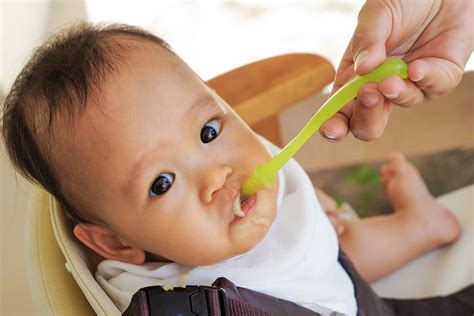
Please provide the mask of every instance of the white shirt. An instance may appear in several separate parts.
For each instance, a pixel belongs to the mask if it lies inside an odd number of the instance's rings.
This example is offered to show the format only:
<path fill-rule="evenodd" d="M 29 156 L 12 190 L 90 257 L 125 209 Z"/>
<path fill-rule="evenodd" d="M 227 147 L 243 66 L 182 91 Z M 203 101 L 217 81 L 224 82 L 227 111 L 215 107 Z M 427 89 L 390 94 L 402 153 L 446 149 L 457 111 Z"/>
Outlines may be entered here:
<path fill-rule="evenodd" d="M 219 277 L 225 277 L 237 285 L 297 303 L 323 315 L 356 315 L 357 309 L 353 286 L 349 277 L 338 261 L 338 241 L 334 230 L 318 201 L 310 179 L 302 168 L 295 160 L 291 159 L 279 172 L 278 210 L 276 218 L 265 237 L 251 250 L 246 253 L 217 264 L 206 266 L 191 267 L 176 263 L 162 262 L 147 262 L 142 265 L 134 265 L 112 260 L 105 260 L 99 264 L 96 274 L 97 281 L 122 311 L 126 309 L 134 293 L 142 287 L 167 284 L 178 286 L 184 274 L 189 273 L 185 284 L 194 285 L 211 285 L 213 281 Z M 272 154 L 279 152 L 279 148 L 262 138 L 263 142 Z"/>

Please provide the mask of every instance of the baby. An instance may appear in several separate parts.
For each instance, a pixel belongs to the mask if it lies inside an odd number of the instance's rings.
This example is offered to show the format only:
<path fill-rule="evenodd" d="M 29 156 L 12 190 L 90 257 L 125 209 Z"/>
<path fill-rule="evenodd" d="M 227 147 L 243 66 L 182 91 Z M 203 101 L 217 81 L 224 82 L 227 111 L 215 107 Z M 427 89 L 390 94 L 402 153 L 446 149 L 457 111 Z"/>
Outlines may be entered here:
<path fill-rule="evenodd" d="M 256 135 L 229 106 L 211 89 L 158 37 L 137 28 L 121 25 L 97 26 L 81 24 L 52 38 L 37 51 L 18 77 L 5 101 L 3 134 L 8 152 L 17 169 L 28 178 L 40 184 L 56 197 L 75 224 L 74 233 L 77 239 L 106 259 L 98 268 L 97 279 L 121 310 L 126 308 L 133 293 L 142 286 L 161 284 L 206 284 L 223 275 L 239 285 L 294 301 L 322 314 L 336 313 L 355 315 L 357 307 L 352 280 L 338 262 L 338 237 L 320 206 L 308 178 L 294 159 L 283 168 L 273 186 L 259 191 L 240 206 L 243 217 L 239 216 L 240 192 L 243 181 L 251 175 L 257 165 L 268 161 L 279 149 Z M 418 173 L 400 154 L 393 154 L 382 170 L 384 188 L 395 210 L 394 214 L 346 223 L 339 241 L 364 278 L 371 281 L 388 273 L 420 254 L 455 240 L 459 234 L 459 226 L 451 213 L 431 196 Z M 333 208 L 333 201 L 326 197 L 322 206 L 329 214 Z"/>

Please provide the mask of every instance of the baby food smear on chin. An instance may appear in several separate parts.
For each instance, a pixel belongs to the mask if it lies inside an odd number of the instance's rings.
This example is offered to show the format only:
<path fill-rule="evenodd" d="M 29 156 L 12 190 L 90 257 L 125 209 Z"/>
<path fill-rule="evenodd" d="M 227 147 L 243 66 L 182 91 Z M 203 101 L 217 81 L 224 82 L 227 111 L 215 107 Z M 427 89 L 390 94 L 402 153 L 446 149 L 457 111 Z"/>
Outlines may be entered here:
<path fill-rule="evenodd" d="M 262 217 L 257 217 L 259 218 L 255 218 L 251 219 L 251 222 L 256 225 L 258 226 L 262 226 L 269 227 L 271 223 L 271 222 L 268 218 Z"/>

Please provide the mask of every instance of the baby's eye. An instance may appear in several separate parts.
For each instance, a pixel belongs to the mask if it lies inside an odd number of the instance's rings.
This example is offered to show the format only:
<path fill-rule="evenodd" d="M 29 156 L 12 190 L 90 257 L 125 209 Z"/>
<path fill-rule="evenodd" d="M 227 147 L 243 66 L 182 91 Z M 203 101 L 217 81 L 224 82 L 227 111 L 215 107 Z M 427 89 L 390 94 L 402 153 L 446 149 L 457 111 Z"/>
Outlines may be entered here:
<path fill-rule="evenodd" d="M 221 121 L 218 119 L 213 119 L 211 120 L 205 124 L 201 131 L 201 141 L 204 143 L 209 143 L 219 135 L 221 128 Z"/>
<path fill-rule="evenodd" d="M 175 178 L 175 175 L 171 173 L 161 173 L 156 179 L 151 186 L 149 193 L 149 196 L 152 197 L 158 196 L 164 194 L 172 185 Z"/>

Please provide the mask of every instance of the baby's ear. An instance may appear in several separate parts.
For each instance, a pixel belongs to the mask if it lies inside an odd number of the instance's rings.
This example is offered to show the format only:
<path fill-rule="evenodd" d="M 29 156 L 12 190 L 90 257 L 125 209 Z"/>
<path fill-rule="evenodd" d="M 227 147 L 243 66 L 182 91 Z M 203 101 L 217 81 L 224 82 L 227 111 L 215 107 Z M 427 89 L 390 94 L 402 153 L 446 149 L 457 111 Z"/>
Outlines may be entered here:
<path fill-rule="evenodd" d="M 145 251 L 128 245 L 121 240 L 113 231 L 106 227 L 88 223 L 79 223 L 74 228 L 74 235 L 84 244 L 105 258 L 139 265 L 144 263 L 145 259 Z"/>

